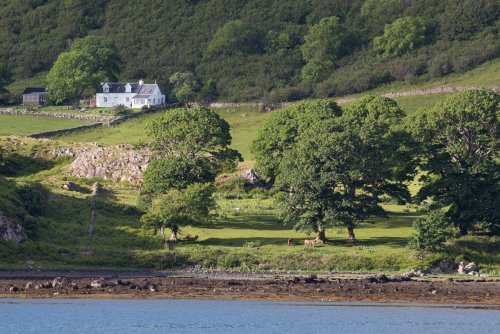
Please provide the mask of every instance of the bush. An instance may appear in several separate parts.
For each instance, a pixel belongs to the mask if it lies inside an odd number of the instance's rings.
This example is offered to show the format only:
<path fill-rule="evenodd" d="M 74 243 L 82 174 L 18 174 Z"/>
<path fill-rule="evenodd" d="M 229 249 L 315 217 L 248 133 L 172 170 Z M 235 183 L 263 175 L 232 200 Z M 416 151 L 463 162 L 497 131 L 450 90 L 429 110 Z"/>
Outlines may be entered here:
<path fill-rule="evenodd" d="M 30 214 L 35 215 L 39 215 L 44 213 L 47 206 L 49 191 L 39 183 L 34 183 L 32 184 L 27 184 L 22 186 L 17 189 L 17 193 L 22 202 L 24 207 Z"/>
<path fill-rule="evenodd" d="M 115 114 L 116 115 L 127 115 L 131 113 L 132 111 L 124 106 L 125 105 L 117 105 L 111 109 L 111 112 Z"/>
<path fill-rule="evenodd" d="M 417 233 L 410 238 L 409 247 L 413 249 L 420 250 L 435 251 L 441 248 L 445 242 L 456 235 L 456 229 L 453 227 L 451 222 L 446 217 L 444 213 L 439 210 L 429 211 L 423 218 L 418 219 L 413 222 L 413 227 Z"/>

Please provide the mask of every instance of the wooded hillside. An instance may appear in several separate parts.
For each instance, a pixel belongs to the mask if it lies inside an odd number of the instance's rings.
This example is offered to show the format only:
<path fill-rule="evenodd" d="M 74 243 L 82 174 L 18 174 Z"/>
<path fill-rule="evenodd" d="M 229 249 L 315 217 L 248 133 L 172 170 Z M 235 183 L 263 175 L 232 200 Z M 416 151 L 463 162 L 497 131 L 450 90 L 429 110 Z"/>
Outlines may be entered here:
<path fill-rule="evenodd" d="M 296 0 L 283 1 L 263 0 L 95 0 L 5 0 L 0 3 L 0 87 L 8 82 L 28 78 L 50 69 L 58 55 L 69 48 L 74 39 L 94 34 L 110 37 L 120 52 L 122 64 L 121 80 L 149 79 L 158 81 L 166 92 L 170 90 L 169 76 L 177 72 L 192 72 L 198 82 L 196 89 L 201 98 L 209 96 L 221 100 L 242 101 L 264 99 L 271 101 L 294 100 L 309 96 L 324 97 L 360 92 L 390 81 L 405 81 L 411 83 L 467 70 L 484 61 L 498 57 L 500 53 L 499 22 L 500 3 L 496 0 Z"/>

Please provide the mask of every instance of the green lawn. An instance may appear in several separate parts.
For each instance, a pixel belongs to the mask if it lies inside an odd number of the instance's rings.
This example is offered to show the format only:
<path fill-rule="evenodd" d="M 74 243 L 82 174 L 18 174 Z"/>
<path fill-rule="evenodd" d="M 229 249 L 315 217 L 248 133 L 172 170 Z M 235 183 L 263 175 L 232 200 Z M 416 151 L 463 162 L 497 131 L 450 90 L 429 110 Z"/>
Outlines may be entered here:
<path fill-rule="evenodd" d="M 9 135 L 28 135 L 36 133 L 80 126 L 82 125 L 95 123 L 95 122 L 75 120 L 76 119 L 63 119 L 40 116 L 29 116 L 7 115 L 0 115 L 0 136 Z"/>
<path fill-rule="evenodd" d="M 104 145 L 114 145 L 124 143 L 134 144 L 147 139 L 146 130 L 146 125 L 154 119 L 162 114 L 162 112 L 150 114 L 129 120 L 112 127 L 104 127 L 75 133 L 54 138 L 54 139 L 69 143 L 74 142 L 97 142 Z M 231 132 L 233 139 L 232 147 L 238 150 L 243 156 L 247 160 L 251 159 L 250 148 L 251 143 L 258 130 L 263 124 L 264 120 L 269 116 L 269 113 L 262 113 L 253 108 L 231 108 L 227 109 L 215 109 L 231 126 Z"/>

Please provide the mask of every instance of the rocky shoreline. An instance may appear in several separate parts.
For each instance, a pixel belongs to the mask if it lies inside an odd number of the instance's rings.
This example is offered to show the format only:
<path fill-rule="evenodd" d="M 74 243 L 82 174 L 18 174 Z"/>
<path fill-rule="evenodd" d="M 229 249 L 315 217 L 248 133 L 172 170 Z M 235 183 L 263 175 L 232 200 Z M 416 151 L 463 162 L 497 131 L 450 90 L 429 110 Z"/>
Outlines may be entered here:
<path fill-rule="evenodd" d="M 378 302 L 471 304 L 480 304 L 493 309 L 500 309 L 500 278 L 477 278 L 450 276 L 436 276 L 414 277 L 403 280 L 380 275 L 336 273 L 324 275 L 229 273 L 158 272 L 154 271 L 39 271 L 5 270 L 0 272 L 0 298 L 84 298 L 107 299 L 206 299 L 287 301 Z"/>

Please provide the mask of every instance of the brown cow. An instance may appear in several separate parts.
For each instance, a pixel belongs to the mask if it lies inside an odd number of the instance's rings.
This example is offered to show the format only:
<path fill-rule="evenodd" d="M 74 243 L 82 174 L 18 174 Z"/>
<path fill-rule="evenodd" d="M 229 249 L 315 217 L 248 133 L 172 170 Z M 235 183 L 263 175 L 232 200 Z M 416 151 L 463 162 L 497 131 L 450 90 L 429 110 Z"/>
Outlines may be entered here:
<path fill-rule="evenodd" d="M 293 244 L 293 239 L 289 238 L 288 241 L 288 246 L 292 246 L 294 243 Z"/>

